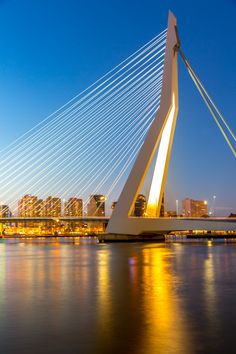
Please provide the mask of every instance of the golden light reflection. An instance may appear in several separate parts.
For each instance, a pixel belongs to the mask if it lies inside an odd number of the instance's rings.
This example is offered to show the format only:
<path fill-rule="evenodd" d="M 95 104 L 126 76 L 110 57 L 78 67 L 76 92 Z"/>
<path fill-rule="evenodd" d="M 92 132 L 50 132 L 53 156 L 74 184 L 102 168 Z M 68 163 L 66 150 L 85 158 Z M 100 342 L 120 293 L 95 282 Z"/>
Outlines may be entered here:
<path fill-rule="evenodd" d="M 111 287 L 110 280 L 110 261 L 109 250 L 104 245 L 104 248 L 98 252 L 97 258 L 98 270 L 97 287 L 98 285 L 98 309 L 99 313 L 98 317 L 101 321 L 100 320 L 99 327 L 102 332 L 108 334 L 109 329 L 109 325 L 111 310 L 111 300 L 110 285 Z"/>
<path fill-rule="evenodd" d="M 145 310 L 144 314 L 147 327 L 147 330 L 145 334 L 145 347 L 150 347 L 149 352 L 164 353 L 180 352 L 185 353 L 192 353 L 190 339 L 186 337 L 186 331 L 184 318 L 180 307 L 181 303 L 181 299 L 179 299 L 175 291 L 175 282 L 176 280 L 173 273 L 169 267 L 169 262 L 167 262 L 167 258 L 171 256 L 171 250 L 152 247 L 143 249 L 143 257 L 144 261 L 142 282 L 144 291 L 143 298 L 144 303 L 143 306 Z"/>
<path fill-rule="evenodd" d="M 215 326 L 219 320 L 218 321 L 219 317 L 216 313 L 216 300 L 215 279 L 215 274 L 214 269 L 213 256 L 211 252 L 211 250 L 209 250 L 208 256 L 206 260 L 205 258 L 204 265 L 204 291 L 205 295 L 204 297 L 206 305 L 206 309 L 208 316 L 209 321 Z M 212 241 L 210 245 L 208 241 L 208 246 L 212 247 Z"/>
<path fill-rule="evenodd" d="M 139 280 L 138 275 L 139 277 L 138 268 L 138 259 L 137 255 L 133 254 L 132 257 L 130 257 L 128 261 L 129 265 L 129 278 L 132 285 L 132 292 L 134 295 L 138 293 L 138 282 Z"/>

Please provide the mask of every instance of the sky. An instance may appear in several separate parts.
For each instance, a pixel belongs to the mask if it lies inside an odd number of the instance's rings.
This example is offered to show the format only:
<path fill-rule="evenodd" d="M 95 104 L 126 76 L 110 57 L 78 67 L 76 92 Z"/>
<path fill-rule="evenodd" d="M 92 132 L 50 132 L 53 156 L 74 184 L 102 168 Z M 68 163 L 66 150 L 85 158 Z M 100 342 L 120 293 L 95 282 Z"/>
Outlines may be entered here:
<path fill-rule="evenodd" d="M 164 1 L 153 0 L 137 1 L 124 0 L 114 1 L 77 1 L 73 0 L 61 1 L 50 0 L 32 1 L 0 0 L 0 114 L 1 130 L 0 149 L 4 148 L 22 134 L 77 94 L 160 32 L 166 27 L 169 8 L 177 16 L 178 28 L 183 51 L 235 133 L 236 131 L 235 103 L 236 99 L 236 68 L 235 64 L 236 50 L 235 30 L 236 1 L 232 0 Z M 231 212 L 236 212 L 236 165 L 234 157 L 192 83 L 181 61 L 179 61 L 179 113 L 166 187 L 166 201 L 168 209 L 174 209 L 176 200 L 180 201 L 186 197 L 208 200 L 210 208 L 214 194 L 216 197 L 215 207 L 218 215 L 227 215 Z"/>

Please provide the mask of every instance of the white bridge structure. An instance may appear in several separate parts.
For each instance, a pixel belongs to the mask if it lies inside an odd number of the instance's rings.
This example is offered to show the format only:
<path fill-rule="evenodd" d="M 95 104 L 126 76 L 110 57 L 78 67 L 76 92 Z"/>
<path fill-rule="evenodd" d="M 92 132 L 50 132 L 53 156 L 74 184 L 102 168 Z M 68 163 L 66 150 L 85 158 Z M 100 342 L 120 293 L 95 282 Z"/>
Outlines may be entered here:
<path fill-rule="evenodd" d="M 236 230 L 236 220 L 207 218 L 185 218 L 181 217 L 173 218 L 163 218 L 157 217 L 160 213 L 161 204 L 162 200 L 174 134 L 178 112 L 178 53 L 180 46 L 177 30 L 177 25 L 175 16 L 170 12 L 168 22 L 167 38 L 164 65 L 163 81 L 160 105 L 155 118 L 151 126 L 127 180 L 106 230 L 108 233 L 117 235 L 114 239 L 118 238 L 122 239 L 122 235 L 131 235 L 154 234 L 168 233 L 170 231 L 197 230 L 207 230 L 211 231 L 216 230 Z M 132 216 L 135 202 L 158 146 L 159 147 L 152 178 L 147 207 L 147 217 L 136 217 Z"/>
<path fill-rule="evenodd" d="M 90 86 L 6 147 L 0 151 L 0 226 L 5 223 L 39 222 L 68 221 L 80 222 L 93 221 L 108 223 L 104 240 L 134 239 L 138 235 L 160 235 L 171 231 L 194 230 L 212 230 L 236 231 L 236 218 L 164 218 L 159 216 L 171 152 L 178 112 L 178 56 L 182 59 L 193 81 L 233 154 L 236 158 L 236 137 L 182 52 L 178 36 L 175 16 L 170 11 L 168 21 L 168 27 Z M 133 212 L 136 199 L 148 177 L 152 177 L 147 187 L 148 193 L 146 214 L 142 217 L 135 217 Z M 92 206 L 91 196 L 103 196 L 107 207 L 119 198 L 110 218 L 103 212 L 90 213 L 88 205 Z M 79 202 L 81 206 L 79 212 L 73 212 L 76 208 L 74 204 Z"/>

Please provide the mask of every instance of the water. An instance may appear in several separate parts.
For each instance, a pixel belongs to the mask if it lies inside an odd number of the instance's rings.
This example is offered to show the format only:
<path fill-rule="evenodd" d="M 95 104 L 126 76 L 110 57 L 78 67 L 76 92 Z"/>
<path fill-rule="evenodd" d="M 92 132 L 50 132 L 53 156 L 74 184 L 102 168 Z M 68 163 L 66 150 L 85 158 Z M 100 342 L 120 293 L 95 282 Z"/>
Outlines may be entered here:
<path fill-rule="evenodd" d="M 168 353 L 236 353 L 235 333 L 236 323 L 236 243 L 206 243 L 130 244 L 97 244 L 95 239 L 81 240 L 77 239 L 73 242 L 53 240 L 46 243 L 44 239 L 36 241 L 10 241 L 0 244 L 0 354 L 51 353 L 107 354 L 114 353 L 157 354 Z"/>

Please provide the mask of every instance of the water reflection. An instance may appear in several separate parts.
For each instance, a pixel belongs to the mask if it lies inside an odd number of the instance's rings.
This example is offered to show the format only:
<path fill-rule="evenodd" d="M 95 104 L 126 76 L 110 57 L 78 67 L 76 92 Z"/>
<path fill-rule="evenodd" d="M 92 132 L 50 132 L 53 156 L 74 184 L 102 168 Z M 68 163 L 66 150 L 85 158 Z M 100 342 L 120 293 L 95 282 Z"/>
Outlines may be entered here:
<path fill-rule="evenodd" d="M 139 353 L 189 353 L 191 349 L 190 338 L 186 338 L 186 332 L 184 317 L 181 313 L 180 302 L 175 291 L 178 281 L 169 265 L 172 252 L 169 248 L 156 246 L 124 245 L 116 245 L 116 248 L 105 246 L 98 257 L 98 296 L 97 300 L 98 306 L 98 330 L 97 343 L 102 353 L 120 352 Z"/>
<path fill-rule="evenodd" d="M 143 290 L 143 305 L 144 319 L 147 330 L 145 340 L 143 344 L 143 354 L 148 346 L 149 352 L 166 353 L 191 353 L 190 337 L 186 336 L 185 320 L 181 308 L 181 300 L 175 290 L 178 285 L 178 281 L 174 274 L 171 264 L 172 253 L 169 248 L 148 247 L 142 251 L 144 263 L 142 268 L 143 272 L 142 276 Z"/>
<path fill-rule="evenodd" d="M 236 270 L 236 247 L 232 245 L 136 244 L 120 244 L 98 245 L 93 238 L 87 242 L 63 243 L 58 241 L 47 243 L 27 241 L 19 243 L 0 244 L 0 352 L 5 354 L 12 353 L 94 353 L 135 353 L 139 354 L 154 353 L 205 353 L 209 352 L 220 353 L 224 348 L 227 353 L 234 353 L 234 328 L 236 324 L 236 312 L 234 304 L 236 293 L 236 286 L 234 282 Z"/>
<path fill-rule="evenodd" d="M 209 249 L 207 257 L 204 261 L 204 288 L 205 296 L 204 296 L 206 303 L 206 309 L 208 314 L 208 318 L 215 326 L 217 323 L 218 317 L 216 311 L 217 308 L 216 303 L 216 298 L 215 277 L 215 272 L 214 259 L 213 254 L 212 254 Z M 212 247 L 212 244 L 208 244 L 208 247 Z"/>

